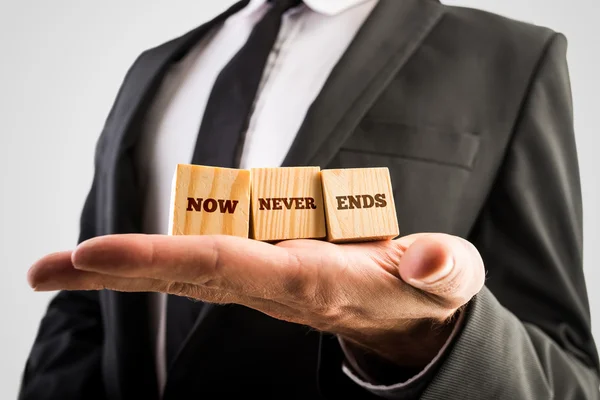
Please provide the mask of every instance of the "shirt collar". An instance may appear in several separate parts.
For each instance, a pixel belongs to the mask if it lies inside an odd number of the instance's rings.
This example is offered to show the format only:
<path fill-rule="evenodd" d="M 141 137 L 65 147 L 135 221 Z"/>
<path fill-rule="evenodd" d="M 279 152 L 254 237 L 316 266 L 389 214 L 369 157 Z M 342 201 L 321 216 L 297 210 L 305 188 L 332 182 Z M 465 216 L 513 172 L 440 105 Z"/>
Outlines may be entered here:
<path fill-rule="evenodd" d="M 363 3 L 369 2 L 375 0 L 304 0 L 304 4 L 313 11 L 325 15 L 331 16 L 340 14 L 349 9 Z M 241 16 L 251 14 L 264 6 L 267 0 L 250 0 L 249 4 L 237 14 Z"/>
<path fill-rule="evenodd" d="M 304 3 L 315 12 L 331 16 L 340 14 L 349 9 L 363 3 L 369 2 L 374 0 L 304 0 Z"/>

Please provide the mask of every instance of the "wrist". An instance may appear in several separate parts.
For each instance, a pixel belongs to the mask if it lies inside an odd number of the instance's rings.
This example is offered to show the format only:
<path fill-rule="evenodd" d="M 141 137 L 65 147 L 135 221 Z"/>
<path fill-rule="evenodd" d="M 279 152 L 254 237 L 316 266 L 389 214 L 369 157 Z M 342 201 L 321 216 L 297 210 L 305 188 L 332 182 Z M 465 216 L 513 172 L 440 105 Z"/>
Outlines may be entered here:
<path fill-rule="evenodd" d="M 418 370 L 426 367 L 440 352 L 451 336 L 459 319 L 460 310 L 457 310 L 451 317 L 443 321 L 438 321 L 429 319 L 402 321 L 391 326 L 356 330 L 347 330 L 343 333 L 338 333 L 338 335 L 352 351 L 379 357 L 400 367 Z"/>

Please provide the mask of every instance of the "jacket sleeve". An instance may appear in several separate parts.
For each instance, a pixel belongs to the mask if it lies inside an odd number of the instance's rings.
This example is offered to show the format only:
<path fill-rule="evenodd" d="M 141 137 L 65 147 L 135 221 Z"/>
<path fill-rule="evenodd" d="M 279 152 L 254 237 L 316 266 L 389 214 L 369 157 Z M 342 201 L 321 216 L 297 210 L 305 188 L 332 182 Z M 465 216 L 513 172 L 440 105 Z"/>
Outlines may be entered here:
<path fill-rule="evenodd" d="M 447 358 L 423 395 L 423 399 L 480 399 L 484 398 L 533 400 L 542 399 L 600 399 L 598 357 L 591 331 L 590 314 L 582 263 L 582 200 L 573 124 L 572 100 L 566 57 L 566 38 L 556 33 L 549 43 L 525 99 L 503 167 L 471 239 L 481 253 L 488 271 L 486 287 L 474 299 L 470 305 L 463 329 Z"/>

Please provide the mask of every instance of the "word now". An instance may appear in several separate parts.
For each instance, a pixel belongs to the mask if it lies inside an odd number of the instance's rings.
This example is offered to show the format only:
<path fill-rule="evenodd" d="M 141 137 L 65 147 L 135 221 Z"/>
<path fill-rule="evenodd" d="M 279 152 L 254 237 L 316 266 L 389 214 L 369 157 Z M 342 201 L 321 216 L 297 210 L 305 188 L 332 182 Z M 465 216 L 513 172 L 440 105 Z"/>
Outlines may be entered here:
<path fill-rule="evenodd" d="M 315 204 L 315 199 L 310 197 L 299 197 L 297 198 L 259 198 L 259 210 L 282 210 L 284 206 L 287 210 L 294 209 L 316 209 L 317 207 Z"/>
<path fill-rule="evenodd" d="M 358 195 L 340 196 L 336 196 L 338 210 L 355 209 L 366 209 L 374 207 L 378 208 L 382 208 L 387 206 L 387 202 L 385 198 L 385 194 L 376 194 L 375 196 L 367 195 Z"/>
<path fill-rule="evenodd" d="M 218 210 L 221 213 L 226 213 L 233 214 L 239 202 L 238 200 L 233 200 L 215 199 L 209 198 L 205 199 L 199 198 L 193 198 L 187 197 L 187 211 L 195 211 L 199 212 L 203 211 L 208 213 L 212 213 Z"/>

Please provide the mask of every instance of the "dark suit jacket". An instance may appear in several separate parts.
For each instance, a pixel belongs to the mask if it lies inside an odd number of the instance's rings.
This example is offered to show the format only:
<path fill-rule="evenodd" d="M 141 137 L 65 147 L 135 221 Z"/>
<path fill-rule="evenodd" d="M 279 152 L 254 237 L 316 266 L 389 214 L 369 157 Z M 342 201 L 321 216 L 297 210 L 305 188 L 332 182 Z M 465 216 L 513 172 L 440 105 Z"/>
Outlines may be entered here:
<path fill-rule="evenodd" d="M 318 165 L 324 168 L 386 166 L 390 169 L 401 233 L 443 232 L 467 238 L 479 248 L 488 272 L 486 287 L 468 304 L 465 325 L 421 395 L 423 399 L 599 399 L 599 362 L 590 329 L 590 315 L 582 267 L 582 211 L 569 79 L 565 57 L 566 39 L 553 31 L 474 10 L 444 6 L 435 0 L 381 0 L 335 69 L 309 111 L 284 165 Z M 353 383 L 341 372 L 342 354 L 336 339 L 299 325 L 279 321 L 242 306 L 206 306 L 178 357 L 170 367 L 164 399 L 192 398 L 353 399 L 375 398 L 372 394 Z M 53 299 L 43 319 L 23 376 L 21 399 L 157 399 L 153 342 L 149 329 L 149 295 L 103 292 L 61 292 Z M 143 117 L 167 67 L 181 58 L 209 29 L 245 5 L 242 1 L 218 18 L 176 39 L 141 54 L 127 74 L 98 141 L 93 184 L 83 210 L 80 240 L 106 234 L 139 232 L 141 218 L 139 180 L 131 162 Z M 417 397 L 401 389 L 385 396 L 395 399 Z"/>

